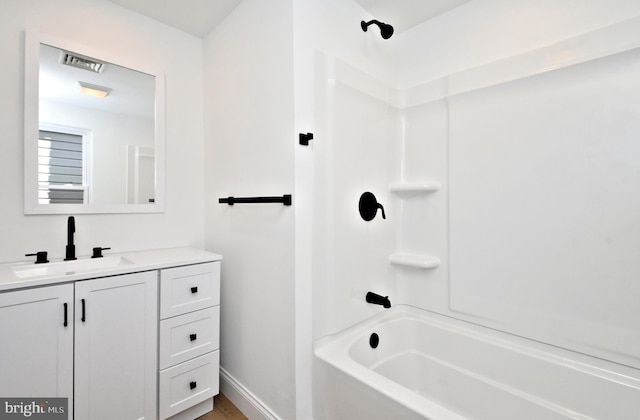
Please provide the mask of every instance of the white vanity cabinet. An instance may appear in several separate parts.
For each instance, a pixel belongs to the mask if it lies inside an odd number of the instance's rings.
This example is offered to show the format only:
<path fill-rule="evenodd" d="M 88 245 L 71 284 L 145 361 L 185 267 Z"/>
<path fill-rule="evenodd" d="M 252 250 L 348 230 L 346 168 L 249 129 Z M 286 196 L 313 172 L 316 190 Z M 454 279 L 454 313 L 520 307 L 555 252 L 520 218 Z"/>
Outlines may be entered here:
<path fill-rule="evenodd" d="M 75 262 L 56 262 L 40 266 L 26 263 L 0 265 L 0 397 L 35 398 L 68 397 L 68 419 L 87 420 L 194 419 L 213 409 L 213 396 L 219 392 L 220 256 L 192 248 L 172 248 L 162 250 L 140 251 L 111 257 L 118 264 L 106 265 L 104 260 L 79 259 Z"/>
<path fill-rule="evenodd" d="M 163 420 L 169 418 L 191 420 L 213 409 L 213 396 L 219 392 L 219 338 L 220 300 L 220 261 L 161 270 L 160 275 L 160 329 L 159 364 L 159 418 Z"/>
<path fill-rule="evenodd" d="M 157 271 L 151 271 L 82 281 L 61 285 L 22 290 L 0 294 L 0 396 L 29 397 L 68 397 L 69 419 L 156 419 L 157 293 Z"/>

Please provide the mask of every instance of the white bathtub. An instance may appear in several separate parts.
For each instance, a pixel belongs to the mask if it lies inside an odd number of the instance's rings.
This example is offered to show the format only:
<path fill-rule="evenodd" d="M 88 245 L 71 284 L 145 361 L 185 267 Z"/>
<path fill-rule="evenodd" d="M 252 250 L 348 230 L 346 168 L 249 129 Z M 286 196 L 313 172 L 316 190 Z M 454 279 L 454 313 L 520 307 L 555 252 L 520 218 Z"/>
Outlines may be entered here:
<path fill-rule="evenodd" d="M 315 401 L 324 401 L 314 411 L 317 419 L 432 419 L 436 420 L 471 419 L 501 420 L 592 419 L 613 420 L 640 419 L 640 372 L 632 368 L 611 363 L 407 306 L 397 305 L 389 310 L 333 336 L 318 340 L 315 346 L 316 364 Z M 379 345 L 375 349 L 370 346 L 371 333 L 379 335 Z"/>

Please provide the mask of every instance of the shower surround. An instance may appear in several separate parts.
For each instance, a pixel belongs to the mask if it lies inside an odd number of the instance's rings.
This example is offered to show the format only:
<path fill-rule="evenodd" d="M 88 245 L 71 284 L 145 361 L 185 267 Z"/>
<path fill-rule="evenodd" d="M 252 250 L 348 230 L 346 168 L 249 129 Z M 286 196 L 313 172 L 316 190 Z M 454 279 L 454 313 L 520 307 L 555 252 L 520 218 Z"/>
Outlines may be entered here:
<path fill-rule="evenodd" d="M 640 271 L 640 201 L 636 193 L 640 188 L 639 143 L 633 139 L 640 130 L 640 85 L 637 77 L 640 61 L 640 20 L 633 18 L 591 30 L 411 87 L 397 87 L 333 55 L 315 52 L 315 115 L 317 140 L 314 145 L 315 189 L 314 238 L 314 337 L 317 349 L 334 335 L 385 310 L 364 301 L 367 290 L 390 297 L 391 302 L 405 304 L 497 330 L 557 347 L 562 354 L 587 355 L 619 367 L 636 382 L 640 376 L 640 335 L 637 329 L 639 285 L 634 279 Z M 362 220 L 358 214 L 358 199 L 365 190 L 373 192 L 386 211 L 387 219 Z M 322 364 L 316 363 L 316 401 L 323 401 Z"/>

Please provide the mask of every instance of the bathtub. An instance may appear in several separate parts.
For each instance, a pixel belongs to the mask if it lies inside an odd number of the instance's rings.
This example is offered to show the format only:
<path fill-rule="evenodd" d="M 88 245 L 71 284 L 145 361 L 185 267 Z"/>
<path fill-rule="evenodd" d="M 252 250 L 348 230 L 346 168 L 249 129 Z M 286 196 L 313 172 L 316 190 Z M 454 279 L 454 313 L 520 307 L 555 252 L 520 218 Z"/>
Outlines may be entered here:
<path fill-rule="evenodd" d="M 315 359 L 314 374 L 318 378 L 314 383 L 314 417 L 318 419 L 418 419 L 453 420 L 471 419 L 504 420 L 588 419 L 619 420 L 640 418 L 640 371 L 634 369 L 511 335 L 404 305 L 396 306 L 335 335 L 318 340 L 314 346 Z"/>

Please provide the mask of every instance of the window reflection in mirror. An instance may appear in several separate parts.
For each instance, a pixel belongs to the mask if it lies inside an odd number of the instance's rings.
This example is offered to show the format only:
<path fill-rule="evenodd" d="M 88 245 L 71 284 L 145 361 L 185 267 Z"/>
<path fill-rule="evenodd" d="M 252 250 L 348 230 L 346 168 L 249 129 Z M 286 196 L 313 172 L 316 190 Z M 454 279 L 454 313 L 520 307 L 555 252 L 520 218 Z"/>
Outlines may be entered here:
<path fill-rule="evenodd" d="M 84 133 L 79 133 L 77 129 L 70 127 L 50 127 L 41 123 L 39 132 L 38 149 L 38 204 L 58 204 L 62 203 L 75 204 L 84 204 L 89 202 L 88 195 L 89 181 L 86 173 L 91 171 L 90 160 L 87 156 L 89 134 L 87 129 Z"/>

